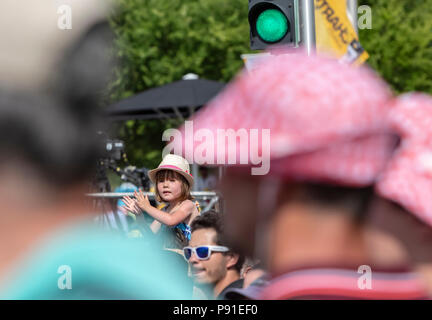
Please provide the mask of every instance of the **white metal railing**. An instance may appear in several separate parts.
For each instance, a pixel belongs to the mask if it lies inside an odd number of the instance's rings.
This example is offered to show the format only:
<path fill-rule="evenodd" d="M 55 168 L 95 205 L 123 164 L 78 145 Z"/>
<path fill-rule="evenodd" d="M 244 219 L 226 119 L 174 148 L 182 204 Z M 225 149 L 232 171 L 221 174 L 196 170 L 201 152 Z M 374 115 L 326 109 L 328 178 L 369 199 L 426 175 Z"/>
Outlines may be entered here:
<path fill-rule="evenodd" d="M 202 209 L 201 213 L 208 212 L 206 211 L 210 210 L 218 204 L 221 199 L 220 195 L 216 192 L 212 191 L 194 191 L 190 193 L 194 198 L 198 200 L 197 202 L 210 200 L 210 202 Z M 102 192 L 100 193 L 89 193 L 85 195 L 91 198 L 102 199 L 119 199 L 125 196 L 134 197 L 134 192 Z M 151 192 L 143 192 L 143 194 L 147 196 L 151 199 L 155 199 L 155 193 Z"/>

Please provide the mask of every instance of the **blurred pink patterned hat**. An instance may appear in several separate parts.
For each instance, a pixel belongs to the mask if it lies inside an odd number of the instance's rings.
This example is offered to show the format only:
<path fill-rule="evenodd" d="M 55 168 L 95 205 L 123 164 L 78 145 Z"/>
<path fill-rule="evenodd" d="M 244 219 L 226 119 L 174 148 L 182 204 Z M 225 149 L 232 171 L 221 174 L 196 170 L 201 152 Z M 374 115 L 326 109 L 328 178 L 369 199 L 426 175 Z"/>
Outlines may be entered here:
<path fill-rule="evenodd" d="M 202 129 L 212 132 L 216 138 L 219 129 L 232 130 L 270 129 L 270 154 L 271 164 L 270 173 L 290 179 L 310 180 L 355 186 L 371 185 L 383 168 L 394 150 L 396 138 L 389 129 L 386 121 L 388 112 L 391 108 L 393 96 L 387 84 L 368 67 L 353 68 L 330 58 L 318 56 L 309 57 L 304 52 L 288 52 L 274 54 L 263 62 L 250 74 L 243 72 L 220 94 L 193 118 L 194 131 Z M 226 140 L 223 144 L 214 144 L 214 164 L 218 156 L 236 158 L 236 164 L 240 164 L 240 140 L 236 139 L 236 148 L 228 148 Z M 267 146 L 266 142 L 260 141 L 254 146 L 250 136 L 246 145 L 262 154 Z M 190 156 L 202 143 L 194 142 L 181 147 L 185 155 Z M 252 166 L 253 160 L 248 153 L 247 165 Z M 181 133 L 185 135 L 185 126 Z"/>
<path fill-rule="evenodd" d="M 415 93 L 403 95 L 399 98 L 389 117 L 391 124 L 400 134 L 402 138 L 401 144 L 394 157 L 391 161 L 376 185 L 377 192 L 382 196 L 399 204 L 407 210 L 414 214 L 422 221 L 432 226 L 432 97 L 425 94 Z"/>

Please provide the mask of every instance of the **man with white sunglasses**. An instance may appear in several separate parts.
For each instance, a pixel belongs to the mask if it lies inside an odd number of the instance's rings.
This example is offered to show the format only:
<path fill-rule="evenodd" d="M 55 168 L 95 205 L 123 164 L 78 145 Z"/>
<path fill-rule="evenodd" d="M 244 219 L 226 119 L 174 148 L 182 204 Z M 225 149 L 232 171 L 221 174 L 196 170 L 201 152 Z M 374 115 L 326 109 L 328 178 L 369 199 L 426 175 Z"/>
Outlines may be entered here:
<path fill-rule="evenodd" d="M 244 262 L 244 257 L 232 252 L 225 244 L 222 220 L 220 214 L 214 211 L 209 211 L 195 219 L 191 226 L 192 230 L 191 239 L 188 246 L 183 249 L 185 259 L 189 262 L 196 286 L 204 291 L 208 299 L 224 299 L 224 292 L 228 289 L 242 287 L 243 281 L 240 277 L 240 271 Z"/>

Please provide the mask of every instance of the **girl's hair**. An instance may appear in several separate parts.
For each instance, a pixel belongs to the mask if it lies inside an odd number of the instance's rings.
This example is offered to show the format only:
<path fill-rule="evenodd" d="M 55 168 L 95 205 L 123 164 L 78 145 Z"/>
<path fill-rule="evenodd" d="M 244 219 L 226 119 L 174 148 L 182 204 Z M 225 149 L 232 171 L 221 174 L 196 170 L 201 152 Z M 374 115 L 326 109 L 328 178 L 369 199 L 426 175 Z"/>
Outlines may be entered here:
<path fill-rule="evenodd" d="M 157 187 L 157 183 L 160 181 L 164 181 L 167 179 L 176 179 L 181 181 L 182 182 L 181 189 L 180 201 L 189 200 L 193 200 L 193 198 L 190 193 L 191 189 L 190 185 L 189 184 L 185 178 L 180 174 L 172 170 L 161 170 L 156 173 L 156 183 L 155 190 L 156 200 L 159 202 L 164 202 L 163 198 L 161 196 Z"/>

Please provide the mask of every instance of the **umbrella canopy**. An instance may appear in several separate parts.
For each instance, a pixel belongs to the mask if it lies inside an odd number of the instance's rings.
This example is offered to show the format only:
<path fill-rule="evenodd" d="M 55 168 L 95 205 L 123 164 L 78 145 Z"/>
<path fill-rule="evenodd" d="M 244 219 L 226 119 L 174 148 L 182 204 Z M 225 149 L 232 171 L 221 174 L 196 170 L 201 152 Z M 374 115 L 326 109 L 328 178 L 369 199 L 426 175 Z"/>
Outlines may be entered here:
<path fill-rule="evenodd" d="M 214 97 L 224 88 L 225 84 L 220 82 L 204 79 L 200 79 L 195 75 L 189 74 L 181 80 L 165 85 L 147 90 L 143 92 L 120 101 L 108 107 L 106 110 L 110 118 L 114 120 L 141 119 L 150 119 L 179 118 L 184 119 L 188 118 L 199 108 L 204 105 Z"/>

